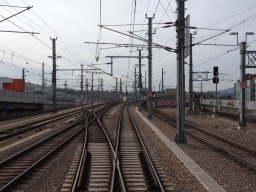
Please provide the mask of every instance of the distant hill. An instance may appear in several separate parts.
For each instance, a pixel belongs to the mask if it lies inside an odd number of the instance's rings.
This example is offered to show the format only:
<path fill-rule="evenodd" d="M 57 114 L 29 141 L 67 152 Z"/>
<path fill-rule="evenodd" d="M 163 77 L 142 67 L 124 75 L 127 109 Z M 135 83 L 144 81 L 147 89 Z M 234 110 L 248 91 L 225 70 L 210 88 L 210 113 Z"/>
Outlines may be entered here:
<path fill-rule="evenodd" d="M 228 94 L 234 94 L 234 88 L 232 87 L 230 88 L 229 88 L 222 90 L 218 90 L 218 93 L 223 94 L 227 93 Z M 213 91 L 208 91 L 208 93 L 215 94 L 215 90 L 211 90 Z"/>
<path fill-rule="evenodd" d="M 226 93 L 233 94 L 234 92 L 234 87 L 230 87 L 232 88 L 223 89 L 225 90 L 221 90 L 219 91 L 218 89 L 218 93 Z"/>

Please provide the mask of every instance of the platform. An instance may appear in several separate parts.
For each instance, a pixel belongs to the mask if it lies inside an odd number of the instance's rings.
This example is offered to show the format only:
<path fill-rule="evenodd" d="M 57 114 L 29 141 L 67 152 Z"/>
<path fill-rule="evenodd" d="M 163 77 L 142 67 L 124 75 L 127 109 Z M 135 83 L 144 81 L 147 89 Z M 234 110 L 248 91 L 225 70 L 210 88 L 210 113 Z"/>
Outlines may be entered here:
<path fill-rule="evenodd" d="M 170 148 L 175 155 L 179 158 L 190 171 L 199 181 L 204 186 L 207 191 L 212 192 L 225 192 L 225 190 L 217 183 L 206 173 L 188 156 L 173 142 L 169 139 L 154 125 L 136 109 L 136 111 L 143 121 L 149 125 L 149 126 L 162 141 L 166 144 L 168 148 Z"/>

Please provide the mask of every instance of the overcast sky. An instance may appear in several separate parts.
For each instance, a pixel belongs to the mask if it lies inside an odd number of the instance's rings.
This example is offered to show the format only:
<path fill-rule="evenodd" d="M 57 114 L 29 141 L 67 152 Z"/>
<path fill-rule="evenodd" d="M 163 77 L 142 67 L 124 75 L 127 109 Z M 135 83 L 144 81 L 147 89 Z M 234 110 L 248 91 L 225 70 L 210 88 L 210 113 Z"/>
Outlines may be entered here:
<path fill-rule="evenodd" d="M 111 29 L 124 33 L 128 35 L 127 31 L 133 31 L 136 35 L 147 38 L 147 17 L 154 17 L 153 21 L 156 32 L 153 36 L 153 42 L 176 49 L 176 36 L 175 27 L 163 28 L 165 22 L 175 22 L 177 17 L 176 10 L 177 6 L 175 0 L 79 0 L 46 0 L 42 1 L 28 0 L 1 0 L 1 5 L 8 5 L 25 7 L 33 5 L 33 8 L 5 21 L 1 22 L 1 31 L 37 32 L 41 34 L 32 35 L 24 33 L 1 32 L 0 41 L 1 77 L 22 78 L 22 68 L 26 68 L 26 81 L 41 84 L 42 80 L 42 63 L 45 62 L 45 78 L 51 81 L 52 61 L 48 56 L 52 56 L 52 41 L 49 39 L 57 37 L 56 45 L 57 55 L 62 57 L 57 60 L 58 69 L 80 69 L 82 63 L 86 69 L 88 64 L 102 64 L 97 66 L 107 73 L 111 72 L 110 65 L 105 65 L 111 60 L 105 56 L 138 56 L 137 48 L 116 47 L 115 45 L 105 45 L 87 44 L 83 42 L 95 42 L 131 44 L 146 44 L 143 42 L 103 28 L 100 29 L 99 25 L 124 25 L 122 26 L 105 26 Z M 194 35 L 193 44 L 221 33 L 221 30 L 231 29 L 230 31 L 203 42 L 207 44 L 237 45 L 236 36 L 230 36 L 230 32 L 239 32 L 239 42 L 245 41 L 245 32 L 256 32 L 256 2 L 252 0 L 189 0 L 185 2 L 186 9 L 185 16 L 190 15 L 190 26 L 209 29 L 191 29 L 191 33 L 198 32 Z M 193 49 L 193 72 L 204 72 L 209 71 L 208 78 L 212 79 L 213 66 L 219 66 L 219 73 L 224 73 L 220 79 L 219 90 L 232 87 L 234 83 L 240 76 L 239 70 L 240 58 L 238 46 L 231 46 L 195 45 Z M 153 48 L 153 90 L 157 91 L 161 80 L 162 67 L 165 71 L 164 78 L 164 85 L 172 88 L 176 88 L 176 54 L 159 48 Z M 134 65 L 139 63 L 137 59 L 125 59 L 115 58 L 113 62 L 113 78 L 106 74 L 94 75 L 94 85 L 98 85 L 98 78 L 104 78 L 104 89 L 114 89 L 115 83 L 114 77 L 121 78 L 123 82 L 131 80 L 125 77 L 134 79 Z M 80 71 L 57 71 L 57 86 L 62 88 L 66 80 L 70 88 L 79 89 Z M 1 6 L 1 20 L 25 9 L 23 8 Z M 247 36 L 248 50 L 256 50 L 256 34 L 252 36 Z M 211 80 L 203 82 L 203 91 L 214 90 L 215 86 Z M 148 60 L 143 58 L 142 63 L 146 65 L 142 69 L 143 77 L 148 66 Z M 188 65 L 185 65 L 186 83 L 185 89 L 188 90 Z M 194 91 L 200 91 L 200 82 L 194 82 Z M 256 69 L 247 69 L 246 73 L 256 73 Z M 147 48 L 142 51 L 143 56 L 147 56 Z M 141 24 L 132 26 L 127 24 Z M 86 78 L 92 78 L 87 74 Z M 189 62 L 188 56 L 185 61 Z M 131 89 L 130 83 L 127 88 Z"/>

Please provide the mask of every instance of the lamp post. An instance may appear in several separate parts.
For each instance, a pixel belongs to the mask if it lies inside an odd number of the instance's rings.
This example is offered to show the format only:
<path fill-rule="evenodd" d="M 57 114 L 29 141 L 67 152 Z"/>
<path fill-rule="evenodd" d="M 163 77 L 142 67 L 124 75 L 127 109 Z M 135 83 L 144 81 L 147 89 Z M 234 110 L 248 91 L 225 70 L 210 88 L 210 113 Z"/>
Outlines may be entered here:
<path fill-rule="evenodd" d="M 245 59 L 246 51 L 247 35 L 254 35 L 254 33 L 252 32 L 246 32 L 245 35 L 245 41 L 240 43 L 240 115 L 239 126 L 242 127 L 246 127 L 245 116 L 245 88 L 247 87 L 245 77 Z M 237 46 L 238 44 L 238 32 L 233 32 L 229 34 L 232 35 L 236 35 L 237 37 Z"/>

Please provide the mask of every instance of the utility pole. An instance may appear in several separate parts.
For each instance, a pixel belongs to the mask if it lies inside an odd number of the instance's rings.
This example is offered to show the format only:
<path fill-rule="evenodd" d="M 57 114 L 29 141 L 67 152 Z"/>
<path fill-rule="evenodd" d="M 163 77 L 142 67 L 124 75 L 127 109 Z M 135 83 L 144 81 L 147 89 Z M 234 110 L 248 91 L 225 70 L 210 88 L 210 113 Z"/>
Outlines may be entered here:
<path fill-rule="evenodd" d="M 52 52 L 53 68 L 52 81 L 53 97 L 53 113 L 56 113 L 57 111 L 57 107 L 56 92 L 56 43 L 57 37 L 55 40 L 53 37 L 52 42 L 52 49 L 53 47 Z"/>
<path fill-rule="evenodd" d="M 164 92 L 164 85 L 163 76 L 164 72 L 162 67 L 162 92 Z M 159 87 L 159 91 L 160 93 L 160 89 Z"/>
<path fill-rule="evenodd" d="M 192 52 L 192 33 L 190 33 L 190 57 L 189 72 L 189 110 L 193 110 L 193 75 L 192 77 L 193 71 L 193 67 Z"/>
<path fill-rule="evenodd" d="M 116 102 L 118 99 L 117 87 L 118 85 L 118 78 L 116 78 L 116 87 L 115 91 L 116 97 L 115 95 L 116 98 Z"/>
<path fill-rule="evenodd" d="M 86 102 L 88 105 L 88 78 L 86 78 Z"/>
<path fill-rule="evenodd" d="M 138 67 L 135 67 L 135 71 L 134 75 L 135 81 L 135 87 L 134 85 L 135 91 L 135 102 L 134 103 L 136 107 L 137 99 L 137 87 L 136 74 L 136 68 Z"/>
<path fill-rule="evenodd" d="M 102 103 L 103 93 L 103 79 L 101 77 L 101 101 Z"/>
<path fill-rule="evenodd" d="M 214 74 L 213 79 L 213 83 L 215 83 L 216 85 L 216 93 L 215 98 L 216 96 L 215 101 L 216 99 L 215 108 L 215 114 L 217 114 L 217 87 L 217 83 L 219 83 L 219 77 L 218 79 L 219 74 L 218 76 L 219 72 L 218 74 L 218 66 L 214 66 L 213 69 L 213 76 Z"/>
<path fill-rule="evenodd" d="M 147 85 L 146 78 L 146 70 L 145 72 L 145 93 L 146 91 L 147 86 L 146 85 Z"/>
<path fill-rule="evenodd" d="M 98 78 L 98 87 L 97 94 L 98 102 L 100 99 L 100 80 L 102 79 Z"/>
<path fill-rule="evenodd" d="M 202 109 L 202 97 L 203 99 L 202 94 L 202 81 L 201 83 L 201 95 L 200 106 Z"/>
<path fill-rule="evenodd" d="M 177 28 L 176 26 L 177 36 L 177 87 L 177 131 L 175 139 L 176 143 L 187 143 L 184 131 L 185 127 L 184 123 L 185 119 L 184 117 L 185 111 L 185 103 L 184 105 L 185 99 L 185 84 L 184 63 L 184 47 L 185 19 L 184 14 L 185 16 L 185 1 L 183 0 L 176 0 L 177 4 Z"/>
<path fill-rule="evenodd" d="M 43 95 L 45 91 L 44 78 L 44 61 L 42 64 L 42 93 Z"/>
<path fill-rule="evenodd" d="M 150 95 L 148 97 L 148 114 L 147 118 L 150 119 L 152 119 L 152 19 L 155 17 L 147 17 L 147 14 L 146 16 L 148 19 L 148 82 L 149 80 L 148 87 L 148 91 Z"/>
<path fill-rule="evenodd" d="M 139 50 L 139 111 L 142 111 L 141 106 L 141 96 L 142 82 L 141 66 L 141 50 Z"/>
<path fill-rule="evenodd" d="M 92 83 L 91 90 L 91 94 L 92 106 L 93 104 L 93 72 L 92 75 Z"/>
<path fill-rule="evenodd" d="M 122 87 L 122 81 L 120 77 L 120 92 L 121 102 L 121 104 L 123 100 Z"/>
<path fill-rule="evenodd" d="M 22 69 L 22 73 L 23 85 L 23 92 L 25 92 L 25 68 Z"/>
<path fill-rule="evenodd" d="M 127 100 L 128 95 L 127 88 L 127 83 L 126 85 L 126 102 Z"/>
<path fill-rule="evenodd" d="M 239 125 L 242 127 L 246 127 L 245 114 L 245 86 L 241 87 L 241 83 L 240 84 L 240 114 L 240 118 Z M 240 69 L 240 82 L 242 82 L 242 83 L 246 82 L 245 77 L 245 64 L 246 46 L 246 42 L 241 42 L 240 45 L 240 64 L 241 62 Z"/>
<path fill-rule="evenodd" d="M 83 108 L 83 66 L 85 65 L 81 64 L 81 108 Z"/>

